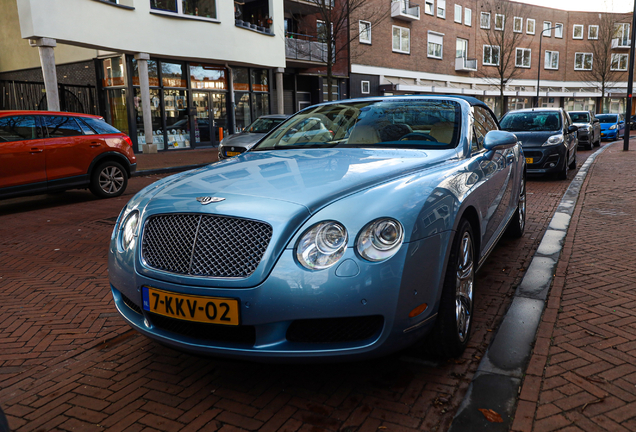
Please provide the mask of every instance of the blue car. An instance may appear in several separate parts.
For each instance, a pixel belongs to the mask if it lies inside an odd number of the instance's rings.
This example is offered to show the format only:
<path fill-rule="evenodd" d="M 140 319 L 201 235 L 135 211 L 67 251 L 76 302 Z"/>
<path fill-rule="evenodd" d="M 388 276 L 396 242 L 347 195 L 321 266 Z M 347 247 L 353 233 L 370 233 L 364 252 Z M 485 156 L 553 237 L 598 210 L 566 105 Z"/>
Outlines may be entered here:
<path fill-rule="evenodd" d="M 460 356 L 468 342 L 474 314 L 475 274 L 505 231 L 516 238 L 524 233 L 526 209 L 525 160 L 515 134 L 501 131 L 491 110 L 476 98 L 412 96 L 387 98 L 369 98 L 327 103 L 307 108 L 285 121 L 246 153 L 205 167 L 168 177 L 143 189 L 129 201 L 119 216 L 109 246 L 109 278 L 116 308 L 129 325 L 152 339 L 181 350 L 210 355 L 259 360 L 355 359 L 386 355 L 422 340 L 440 357 Z"/>
<path fill-rule="evenodd" d="M 601 139 L 616 140 L 620 138 L 624 137 L 625 131 L 625 124 L 621 117 L 624 117 L 620 114 L 597 114 L 596 117 L 600 120 L 601 128 Z"/>

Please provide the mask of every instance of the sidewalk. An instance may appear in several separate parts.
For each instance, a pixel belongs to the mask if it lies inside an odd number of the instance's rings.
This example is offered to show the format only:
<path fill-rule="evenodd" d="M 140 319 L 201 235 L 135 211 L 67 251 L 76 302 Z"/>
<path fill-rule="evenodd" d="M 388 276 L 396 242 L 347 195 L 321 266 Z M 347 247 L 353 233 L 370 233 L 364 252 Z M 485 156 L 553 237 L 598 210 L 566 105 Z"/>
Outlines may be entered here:
<path fill-rule="evenodd" d="M 532 356 L 525 375 L 512 428 L 513 431 L 636 431 L 636 238 L 633 233 L 636 222 L 636 149 L 632 141 L 630 152 L 624 152 L 620 141 L 598 156 L 592 165 L 584 183 L 567 233 L 549 297 L 539 326 Z"/>
<path fill-rule="evenodd" d="M 141 175 L 159 172 L 169 172 L 171 168 L 191 167 L 212 163 L 218 161 L 218 152 L 216 148 L 207 148 L 205 149 L 182 150 L 164 151 L 152 154 L 136 154 L 137 162 L 137 171 L 135 175 Z"/>

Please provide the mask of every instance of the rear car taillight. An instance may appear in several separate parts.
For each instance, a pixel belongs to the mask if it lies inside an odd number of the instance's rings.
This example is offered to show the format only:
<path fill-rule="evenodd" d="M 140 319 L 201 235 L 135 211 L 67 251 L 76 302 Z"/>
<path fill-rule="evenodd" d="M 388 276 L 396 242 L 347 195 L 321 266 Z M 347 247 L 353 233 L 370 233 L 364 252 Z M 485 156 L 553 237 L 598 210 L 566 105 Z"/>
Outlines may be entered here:
<path fill-rule="evenodd" d="M 124 139 L 129 146 L 132 147 L 133 147 L 133 143 L 130 137 L 128 136 L 124 136 Z"/>

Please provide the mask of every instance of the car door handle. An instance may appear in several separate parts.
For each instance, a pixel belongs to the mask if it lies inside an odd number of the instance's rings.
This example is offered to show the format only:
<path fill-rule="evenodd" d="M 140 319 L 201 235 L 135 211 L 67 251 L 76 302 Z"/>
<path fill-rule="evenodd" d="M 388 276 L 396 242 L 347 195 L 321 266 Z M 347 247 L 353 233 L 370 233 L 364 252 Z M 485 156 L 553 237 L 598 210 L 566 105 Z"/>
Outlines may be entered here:
<path fill-rule="evenodd" d="M 94 148 L 96 147 L 100 147 L 102 144 L 99 142 L 92 142 L 90 145 L 90 147 Z"/>
<path fill-rule="evenodd" d="M 44 152 L 42 148 L 31 148 L 30 152 L 33 154 L 38 153 Z"/>

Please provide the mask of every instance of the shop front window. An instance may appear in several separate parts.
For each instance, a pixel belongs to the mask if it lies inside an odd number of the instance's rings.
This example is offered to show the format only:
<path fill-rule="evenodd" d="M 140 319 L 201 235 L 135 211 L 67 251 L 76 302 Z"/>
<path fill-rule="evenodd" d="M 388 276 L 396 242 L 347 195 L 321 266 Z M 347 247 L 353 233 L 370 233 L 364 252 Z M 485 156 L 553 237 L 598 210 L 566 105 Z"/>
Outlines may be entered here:
<path fill-rule="evenodd" d="M 167 149 L 190 148 L 190 124 L 187 107 L 187 95 L 186 91 L 180 90 L 164 90 L 165 119 L 167 140 Z"/>
<path fill-rule="evenodd" d="M 159 89 L 150 89 L 150 98 L 151 118 L 153 133 L 153 143 L 157 145 L 158 150 L 164 150 L 164 140 L 162 127 L 161 110 L 161 101 Z M 138 147 L 139 151 L 143 151 L 142 145 L 146 143 L 145 139 L 143 115 L 141 92 L 139 88 L 135 89 L 134 104 L 134 110 L 136 119 Z"/>
<path fill-rule="evenodd" d="M 159 86 L 158 71 L 158 64 L 156 60 L 147 60 L 149 80 L 149 84 L 151 87 L 155 87 Z M 137 60 L 133 58 L 132 65 L 133 85 L 137 86 L 140 85 L 139 78 L 138 64 Z"/>
<path fill-rule="evenodd" d="M 240 132 L 248 125 L 252 122 L 250 106 L 250 93 L 236 93 L 235 96 L 236 107 L 235 116 L 235 126 L 236 132 Z"/>
<path fill-rule="evenodd" d="M 217 141 L 221 140 L 226 136 L 228 132 L 227 125 L 227 111 L 226 94 L 222 93 L 212 93 L 212 99 L 213 121 L 214 133 Z"/>
<path fill-rule="evenodd" d="M 126 99 L 126 91 L 125 87 L 120 89 L 110 89 L 106 90 L 107 107 L 106 114 L 106 121 L 114 127 L 128 135 L 129 135 L 129 129 Z"/>
<path fill-rule="evenodd" d="M 162 61 L 161 64 L 162 86 L 167 87 L 179 87 L 183 88 L 187 87 L 187 82 L 185 78 L 185 65 L 181 63 L 171 63 Z"/>
<path fill-rule="evenodd" d="M 249 70 L 245 68 L 233 68 L 233 85 L 235 91 L 250 91 L 249 80 Z"/>
<path fill-rule="evenodd" d="M 105 87 L 122 86 L 126 85 L 125 78 L 125 67 L 123 57 L 115 57 L 102 60 L 103 77 L 102 82 L 102 86 Z"/>
<path fill-rule="evenodd" d="M 252 90 L 260 92 L 269 92 L 269 86 L 268 82 L 269 76 L 268 70 L 264 69 L 252 69 L 251 73 L 252 81 Z"/>
<path fill-rule="evenodd" d="M 226 69 L 218 66 L 210 66 L 198 64 L 190 64 L 190 74 L 191 88 L 196 89 L 223 90 L 227 89 Z"/>
<path fill-rule="evenodd" d="M 261 116 L 270 114 L 269 109 L 269 93 L 253 93 L 252 96 L 254 111 L 255 119 Z"/>

